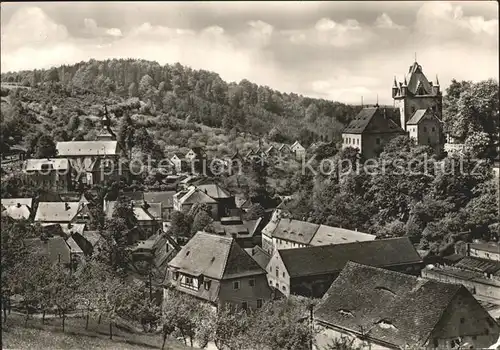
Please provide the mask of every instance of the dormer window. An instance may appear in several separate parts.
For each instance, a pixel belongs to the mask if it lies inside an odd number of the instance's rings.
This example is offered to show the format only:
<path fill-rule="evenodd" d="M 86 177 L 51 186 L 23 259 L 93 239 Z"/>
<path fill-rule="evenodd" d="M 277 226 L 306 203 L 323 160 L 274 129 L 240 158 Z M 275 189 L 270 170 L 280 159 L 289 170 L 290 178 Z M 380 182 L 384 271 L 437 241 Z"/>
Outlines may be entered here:
<path fill-rule="evenodd" d="M 211 285 L 211 281 L 209 280 L 205 280 L 203 284 L 204 284 L 204 288 L 205 290 L 209 290 Z"/>

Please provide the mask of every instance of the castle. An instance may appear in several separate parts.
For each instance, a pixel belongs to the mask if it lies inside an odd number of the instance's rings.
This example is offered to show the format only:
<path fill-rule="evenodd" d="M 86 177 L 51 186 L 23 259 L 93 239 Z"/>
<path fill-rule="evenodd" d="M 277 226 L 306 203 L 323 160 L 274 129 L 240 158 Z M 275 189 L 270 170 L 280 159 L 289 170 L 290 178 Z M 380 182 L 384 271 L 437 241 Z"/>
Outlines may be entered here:
<path fill-rule="evenodd" d="M 385 109 L 378 106 L 364 108 L 350 123 L 343 131 L 343 148 L 350 147 L 357 148 L 367 158 L 376 157 L 383 149 L 384 145 L 396 136 L 405 134 L 414 139 L 418 145 L 426 145 L 432 147 L 436 153 L 440 153 L 445 141 L 442 124 L 442 95 L 437 77 L 435 84 L 427 79 L 418 63 L 414 62 L 410 67 L 402 82 L 398 83 L 395 76 L 392 91 L 392 96 L 400 116 L 399 125 L 393 120 L 387 117 Z"/>

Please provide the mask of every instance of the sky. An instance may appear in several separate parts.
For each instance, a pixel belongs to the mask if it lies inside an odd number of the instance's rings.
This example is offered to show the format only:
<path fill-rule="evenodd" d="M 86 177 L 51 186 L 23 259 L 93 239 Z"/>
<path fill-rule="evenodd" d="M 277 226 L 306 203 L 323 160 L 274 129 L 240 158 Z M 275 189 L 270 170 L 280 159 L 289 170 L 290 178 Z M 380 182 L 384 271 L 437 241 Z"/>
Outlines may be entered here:
<path fill-rule="evenodd" d="M 450 84 L 451 79 L 476 81 L 493 78 L 498 80 L 499 70 L 498 5 L 497 1 L 451 2 L 312 2 L 256 2 L 235 1 L 231 2 L 67 2 L 1 3 L 1 72 L 44 68 L 94 59 L 121 58 L 138 58 L 157 61 L 162 64 L 179 62 L 193 68 L 213 71 L 229 82 L 244 79 L 285 92 L 291 92 L 348 103 L 360 103 L 362 95 L 365 104 L 375 103 L 378 95 L 379 103 L 392 104 L 391 92 L 394 76 L 401 81 L 416 58 L 429 80 L 435 82 L 437 74 L 443 90 Z"/>

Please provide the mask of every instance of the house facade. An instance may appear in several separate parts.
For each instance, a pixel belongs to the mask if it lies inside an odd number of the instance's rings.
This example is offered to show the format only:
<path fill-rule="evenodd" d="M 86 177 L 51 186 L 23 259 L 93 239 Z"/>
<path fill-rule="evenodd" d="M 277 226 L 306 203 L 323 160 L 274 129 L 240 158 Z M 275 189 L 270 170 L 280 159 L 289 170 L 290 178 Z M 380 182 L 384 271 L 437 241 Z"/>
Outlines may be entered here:
<path fill-rule="evenodd" d="M 71 177 L 72 169 L 70 162 L 66 159 L 27 159 L 23 172 L 27 175 L 27 181 L 33 185 L 58 192 L 66 192 L 72 189 L 73 186 Z"/>
<path fill-rule="evenodd" d="M 293 153 L 296 159 L 301 159 L 305 156 L 306 152 L 306 151 L 305 147 L 300 144 L 299 141 L 295 141 L 290 147 L 291 152 Z"/>
<path fill-rule="evenodd" d="M 223 237 L 203 232 L 198 232 L 180 251 L 168 264 L 168 270 L 165 282 L 179 291 L 203 300 L 217 307 L 227 305 L 241 309 L 260 308 L 264 302 L 270 299 L 272 295 L 272 291 L 267 284 L 266 273 L 251 256 L 242 249 L 232 237 Z M 166 292 L 164 297 L 168 297 Z"/>
<path fill-rule="evenodd" d="M 486 348 L 495 343 L 500 334 L 500 326 L 462 285 L 437 282 L 352 262 L 348 262 L 345 267 L 326 293 L 323 299 L 314 311 L 314 322 L 319 332 L 316 336 L 316 349 L 322 349 L 336 339 L 346 338 L 352 340 L 355 346 L 365 349 L 400 349 L 408 347 L 426 349 Z"/>
<path fill-rule="evenodd" d="M 199 190 L 195 186 L 191 186 L 187 189 L 176 193 L 173 197 L 173 206 L 174 210 L 184 212 L 189 210 L 195 203 L 204 204 L 210 207 L 211 209 L 212 218 L 217 219 L 219 216 L 219 202 L 211 197 L 203 191 Z"/>
<path fill-rule="evenodd" d="M 394 138 L 400 135 L 406 135 L 406 132 L 387 116 L 387 112 L 385 108 L 380 108 L 377 106 L 371 107 L 363 108 L 342 132 L 343 141 L 342 146 L 343 149 L 350 147 L 357 149 L 366 159 L 375 158 L 382 152 L 384 145 Z"/>
<path fill-rule="evenodd" d="M 286 297 L 291 294 L 317 298 L 323 295 L 349 260 L 410 274 L 419 275 L 423 265 L 423 261 L 407 237 L 397 238 L 321 246 L 291 249 L 275 250 L 267 267 L 268 278 L 270 286 L 281 291 Z"/>
<path fill-rule="evenodd" d="M 276 250 L 302 248 L 313 246 L 331 245 L 374 240 L 377 236 L 352 230 L 316 224 L 304 221 L 281 217 L 282 213 L 280 210 L 276 210 L 273 214 L 270 221 L 262 231 L 262 248 L 272 255 Z"/>
<path fill-rule="evenodd" d="M 431 109 L 427 108 L 428 109 L 418 109 L 407 123 L 407 129 L 411 138 L 419 145 L 426 145 L 432 147 L 435 153 L 442 153 L 444 141 L 443 140 L 444 136 L 442 132 L 442 122 Z"/>
<path fill-rule="evenodd" d="M 94 184 L 110 181 L 117 180 L 122 176 L 127 176 L 128 172 L 127 166 L 119 161 L 121 151 L 117 141 L 109 140 L 102 140 L 98 141 L 78 141 L 56 142 L 57 157 L 69 159 L 74 175 L 76 181 L 90 186 Z"/>

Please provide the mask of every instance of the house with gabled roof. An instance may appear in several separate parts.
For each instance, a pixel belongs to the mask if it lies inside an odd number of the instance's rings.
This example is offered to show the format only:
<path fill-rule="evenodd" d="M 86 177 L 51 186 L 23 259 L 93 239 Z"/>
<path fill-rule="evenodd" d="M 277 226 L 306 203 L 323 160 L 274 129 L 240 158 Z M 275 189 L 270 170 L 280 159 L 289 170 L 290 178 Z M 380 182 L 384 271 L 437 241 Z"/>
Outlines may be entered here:
<path fill-rule="evenodd" d="M 31 208 L 24 204 L 16 203 L 18 204 L 4 206 L 2 203 L 1 208 L 2 206 L 1 216 L 6 216 L 11 218 L 15 220 L 28 220 L 31 216 Z"/>
<path fill-rule="evenodd" d="M 342 132 L 343 141 L 342 146 L 343 149 L 349 147 L 356 148 L 367 159 L 377 157 L 383 149 L 384 145 L 394 138 L 401 135 L 408 134 L 388 116 L 385 108 L 381 108 L 377 105 L 374 107 L 368 107 L 364 108 L 354 117 L 346 128 Z"/>
<path fill-rule="evenodd" d="M 423 264 L 422 259 L 407 237 L 400 238 L 382 239 L 361 242 L 290 249 L 276 250 L 273 254 L 267 268 L 270 286 L 280 290 L 284 294 L 288 296 L 291 294 L 309 297 L 322 297 L 328 288 L 338 275 L 348 260 L 411 274 L 419 274 Z"/>
<path fill-rule="evenodd" d="M 300 159 L 304 157 L 306 153 L 306 148 L 302 145 L 301 145 L 299 141 L 295 141 L 290 147 L 290 149 L 297 159 Z"/>
<path fill-rule="evenodd" d="M 146 202 L 131 201 L 133 213 L 137 221 L 137 230 L 135 230 L 129 234 L 129 243 L 133 243 L 137 240 L 141 239 L 143 240 L 155 234 L 161 226 L 161 204 L 159 203 L 151 205 Z M 106 219 L 112 219 L 117 201 L 108 201 L 106 205 L 105 212 Z"/>
<path fill-rule="evenodd" d="M 271 298 L 272 292 L 267 283 L 265 270 L 231 237 L 223 237 L 199 231 L 168 264 L 168 270 L 165 280 L 165 284 L 169 284 L 179 291 L 188 294 L 205 301 L 217 307 L 228 305 L 242 309 L 253 308 L 260 308 L 264 302 Z"/>
<path fill-rule="evenodd" d="M 182 159 L 185 157 L 180 153 L 173 153 L 170 157 L 169 159 L 172 164 L 174 168 L 176 173 L 180 173 L 182 170 Z"/>
<path fill-rule="evenodd" d="M 79 202 L 40 202 L 38 205 L 34 221 L 41 223 L 85 223 L 89 221 L 91 213 L 87 205 Z"/>
<path fill-rule="evenodd" d="M 218 212 L 219 216 L 228 215 L 230 209 L 236 209 L 235 196 L 231 194 L 228 190 L 215 183 L 206 183 L 204 184 L 200 184 L 196 185 L 196 188 L 201 191 L 202 191 L 218 202 Z"/>
<path fill-rule="evenodd" d="M 346 338 L 353 341 L 353 347 L 380 349 L 393 349 L 416 348 L 424 349 L 479 348 L 487 348 L 496 342 L 500 334 L 500 327 L 496 322 L 463 285 L 428 280 L 384 269 L 363 265 L 353 262 L 348 262 L 335 281 L 334 281 L 313 313 L 314 324 L 319 332 L 316 336 L 316 349 L 322 349 L 336 339 Z"/>
<path fill-rule="evenodd" d="M 212 218 L 219 218 L 219 211 L 218 213 L 219 204 L 217 200 L 209 196 L 208 194 L 194 186 L 190 186 L 185 190 L 180 191 L 173 196 L 173 200 L 174 210 L 179 211 L 188 211 L 195 204 L 203 204 L 207 205 L 211 208 Z"/>
<path fill-rule="evenodd" d="M 331 245 L 374 240 L 377 236 L 357 231 L 335 227 L 282 217 L 283 215 L 282 210 L 276 210 L 267 224 L 262 231 L 262 247 L 270 254 L 279 249 L 289 249 L 313 246 Z"/>
<path fill-rule="evenodd" d="M 63 237 L 50 237 L 46 239 L 34 238 L 24 239 L 23 243 L 30 253 L 39 254 L 48 258 L 51 263 L 59 263 L 69 267 L 72 261 L 72 255 L 71 248 Z"/>
<path fill-rule="evenodd" d="M 444 136 L 442 132 L 442 122 L 430 108 L 423 109 L 417 109 L 409 121 L 407 122 L 406 127 L 409 133 L 410 138 L 414 139 L 418 145 L 424 145 L 432 147 L 436 153 L 441 152 L 444 144 Z"/>
<path fill-rule="evenodd" d="M 27 176 L 28 183 L 37 186 L 55 191 L 62 191 L 66 192 L 73 188 L 71 176 L 72 170 L 69 160 L 64 158 L 47 158 L 45 159 L 27 159 L 24 168 L 24 172 Z"/>
<path fill-rule="evenodd" d="M 3 205 L 5 207 L 13 205 L 18 205 L 18 204 L 22 205 L 26 205 L 27 207 L 31 208 L 33 204 L 33 198 L 1 198 L 1 205 Z"/>
<path fill-rule="evenodd" d="M 150 204 L 153 203 L 161 203 L 161 217 L 165 220 L 169 220 L 174 209 L 173 206 L 173 197 L 176 192 L 174 191 L 163 191 L 159 192 L 144 192 L 144 201 Z"/>

